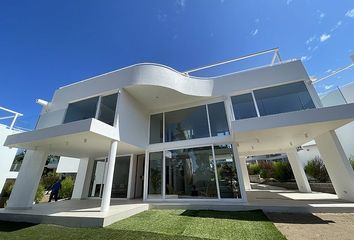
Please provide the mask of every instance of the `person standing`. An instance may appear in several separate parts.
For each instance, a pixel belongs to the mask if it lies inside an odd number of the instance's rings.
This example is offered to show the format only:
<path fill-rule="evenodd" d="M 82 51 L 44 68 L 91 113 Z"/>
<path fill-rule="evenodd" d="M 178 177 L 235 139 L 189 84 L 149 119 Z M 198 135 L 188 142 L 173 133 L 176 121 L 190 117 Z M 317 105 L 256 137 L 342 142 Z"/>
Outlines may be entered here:
<path fill-rule="evenodd" d="M 51 190 L 50 197 L 48 202 L 51 202 L 54 196 L 54 200 L 57 201 L 58 199 L 59 192 L 61 188 L 61 183 L 62 179 L 59 179 L 51 188 Z"/>

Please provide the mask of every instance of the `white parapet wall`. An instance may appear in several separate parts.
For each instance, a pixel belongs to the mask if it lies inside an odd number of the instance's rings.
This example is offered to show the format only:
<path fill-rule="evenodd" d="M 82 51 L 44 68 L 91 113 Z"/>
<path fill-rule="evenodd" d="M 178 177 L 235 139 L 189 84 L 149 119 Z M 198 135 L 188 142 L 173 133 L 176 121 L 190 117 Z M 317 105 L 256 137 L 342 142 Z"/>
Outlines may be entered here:
<path fill-rule="evenodd" d="M 59 161 L 56 172 L 59 173 L 77 173 L 78 171 L 79 166 L 80 162 L 80 159 L 76 158 L 65 157 L 61 156 Z"/>

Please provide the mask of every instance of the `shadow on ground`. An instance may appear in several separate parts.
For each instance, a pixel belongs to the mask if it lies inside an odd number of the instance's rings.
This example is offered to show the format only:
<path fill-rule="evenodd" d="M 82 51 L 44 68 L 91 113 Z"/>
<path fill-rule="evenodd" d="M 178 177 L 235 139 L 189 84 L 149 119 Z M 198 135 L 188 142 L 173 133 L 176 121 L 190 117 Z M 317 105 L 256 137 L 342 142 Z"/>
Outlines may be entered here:
<path fill-rule="evenodd" d="M 35 226 L 38 224 L 29 223 L 19 222 L 10 222 L 0 221 L 0 232 L 12 232 L 24 229 Z"/>
<path fill-rule="evenodd" d="M 234 211 L 236 212 L 230 211 L 224 211 L 194 210 L 186 210 L 180 215 L 185 216 L 203 218 L 225 219 L 235 220 L 252 221 L 269 221 L 269 220 L 263 212 L 263 211 L 259 210 L 249 211 Z"/>
<path fill-rule="evenodd" d="M 277 213 L 273 212 L 271 213 L 266 213 L 266 215 L 273 223 L 277 223 L 298 224 L 324 224 L 335 223 L 334 221 L 328 220 L 324 220 L 310 213 Z"/>

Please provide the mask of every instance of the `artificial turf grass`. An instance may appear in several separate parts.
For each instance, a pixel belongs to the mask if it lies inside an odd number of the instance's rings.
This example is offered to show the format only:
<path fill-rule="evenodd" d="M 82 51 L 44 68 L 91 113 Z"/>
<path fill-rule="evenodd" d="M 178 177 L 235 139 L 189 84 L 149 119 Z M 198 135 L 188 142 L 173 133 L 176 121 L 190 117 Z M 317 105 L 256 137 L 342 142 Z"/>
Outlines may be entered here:
<path fill-rule="evenodd" d="M 44 224 L 34 225 L 22 223 L 18 223 L 0 222 L 0 239 L 54 239 L 68 239 L 72 240 L 77 239 L 125 239 L 129 240 L 148 239 L 174 239 L 178 240 L 183 239 L 191 240 L 202 239 L 250 239 L 254 240 L 261 239 L 286 239 L 268 219 L 261 211 L 235 212 L 180 210 L 149 210 L 113 224 L 104 228 L 71 228 Z"/>

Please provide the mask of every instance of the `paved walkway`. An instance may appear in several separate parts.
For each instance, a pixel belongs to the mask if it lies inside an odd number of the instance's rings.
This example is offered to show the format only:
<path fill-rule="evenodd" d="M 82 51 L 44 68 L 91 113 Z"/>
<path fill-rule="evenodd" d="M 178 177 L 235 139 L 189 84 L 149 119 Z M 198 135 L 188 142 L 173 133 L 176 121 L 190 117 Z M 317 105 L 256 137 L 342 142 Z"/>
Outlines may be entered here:
<path fill-rule="evenodd" d="M 354 213 L 318 213 L 314 214 L 304 213 L 265 213 L 268 217 L 275 225 L 286 237 L 289 240 L 299 240 L 297 239 L 306 240 L 354 240 Z"/>

